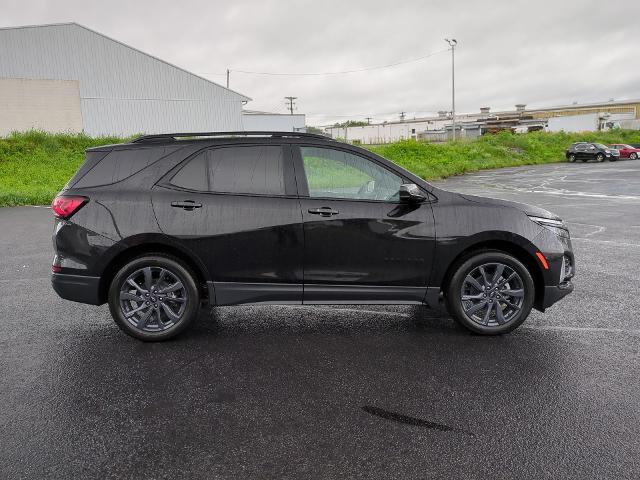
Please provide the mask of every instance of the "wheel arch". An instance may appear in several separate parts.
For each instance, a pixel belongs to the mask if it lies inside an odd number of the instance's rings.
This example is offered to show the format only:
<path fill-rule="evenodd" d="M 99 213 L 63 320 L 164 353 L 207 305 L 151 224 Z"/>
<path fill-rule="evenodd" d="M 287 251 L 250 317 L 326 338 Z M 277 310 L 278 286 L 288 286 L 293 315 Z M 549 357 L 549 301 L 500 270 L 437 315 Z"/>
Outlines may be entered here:
<path fill-rule="evenodd" d="M 531 274 L 534 284 L 534 308 L 541 310 L 542 303 L 544 295 L 544 279 L 542 269 L 534 255 L 524 247 L 513 242 L 499 239 L 487 240 L 472 244 L 460 252 L 458 254 L 449 265 L 440 283 L 440 292 L 445 291 L 455 271 L 465 260 L 478 253 L 485 251 L 495 250 L 504 252 L 512 255 L 520 261 L 527 269 Z"/>
<path fill-rule="evenodd" d="M 207 282 L 209 278 L 206 267 L 195 255 L 180 247 L 161 238 L 155 238 L 142 241 L 134 239 L 130 240 L 127 246 L 121 249 L 110 258 L 103 271 L 100 277 L 99 294 L 101 301 L 106 301 L 110 284 L 116 274 L 121 267 L 131 260 L 142 255 L 153 254 L 162 254 L 174 257 L 181 261 L 193 271 L 196 276 L 196 281 L 200 289 L 201 298 L 206 299 L 210 296 L 207 287 Z"/>

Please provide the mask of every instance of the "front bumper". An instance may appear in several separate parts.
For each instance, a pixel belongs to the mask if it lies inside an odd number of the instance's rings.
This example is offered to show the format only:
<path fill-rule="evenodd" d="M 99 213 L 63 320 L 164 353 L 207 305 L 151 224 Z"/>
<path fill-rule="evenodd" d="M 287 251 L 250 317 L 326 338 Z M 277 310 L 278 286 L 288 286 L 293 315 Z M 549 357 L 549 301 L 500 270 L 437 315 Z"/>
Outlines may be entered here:
<path fill-rule="evenodd" d="M 543 310 L 551 306 L 558 301 L 563 298 L 574 290 L 574 286 L 571 281 L 567 281 L 555 286 L 544 286 L 544 295 L 541 306 Z"/>
<path fill-rule="evenodd" d="M 60 297 L 64 299 L 86 304 L 99 305 L 103 304 L 100 294 L 100 277 L 54 273 L 53 272 L 51 280 L 53 288 Z"/>

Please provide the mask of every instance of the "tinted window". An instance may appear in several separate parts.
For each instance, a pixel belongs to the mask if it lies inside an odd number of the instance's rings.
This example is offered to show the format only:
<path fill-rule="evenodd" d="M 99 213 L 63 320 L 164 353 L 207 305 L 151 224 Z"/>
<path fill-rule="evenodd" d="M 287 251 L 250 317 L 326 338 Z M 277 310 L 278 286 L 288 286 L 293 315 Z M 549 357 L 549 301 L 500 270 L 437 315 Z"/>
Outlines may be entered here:
<path fill-rule="evenodd" d="M 123 180 L 142 170 L 157 160 L 166 153 L 166 149 L 162 147 L 158 148 L 139 148 L 128 150 L 114 150 L 110 152 L 101 160 L 79 180 L 75 187 L 82 188 L 93 186 L 112 184 Z M 87 156 L 88 163 L 92 158 L 105 154 L 101 152 L 90 153 Z"/>
<path fill-rule="evenodd" d="M 193 190 L 223 193 L 258 194 L 269 195 L 285 195 L 284 178 L 284 160 L 281 146 L 243 146 L 241 147 L 225 147 L 207 150 L 199 154 L 191 160 L 172 178 L 171 183 L 177 186 Z"/>
<path fill-rule="evenodd" d="M 316 147 L 301 147 L 301 153 L 303 160 L 305 173 L 308 184 L 310 197 L 375 200 L 398 200 L 400 186 L 403 182 L 401 177 L 393 173 L 370 160 L 357 155 L 338 150 Z"/>

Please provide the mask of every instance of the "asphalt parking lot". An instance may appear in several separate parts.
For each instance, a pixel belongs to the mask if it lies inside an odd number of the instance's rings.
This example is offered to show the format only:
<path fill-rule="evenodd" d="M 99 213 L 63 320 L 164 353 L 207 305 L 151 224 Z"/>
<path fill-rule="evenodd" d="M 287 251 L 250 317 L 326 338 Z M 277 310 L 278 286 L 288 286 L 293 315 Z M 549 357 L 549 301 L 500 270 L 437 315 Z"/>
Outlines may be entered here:
<path fill-rule="evenodd" d="M 50 288 L 51 214 L 46 208 L 0 208 L 0 478 L 613 478 L 639 478 L 640 470 L 640 160 L 613 163 L 565 164 L 513 168 L 458 177 L 441 183 L 445 188 L 541 205 L 563 216 L 571 227 L 578 268 L 575 292 L 543 314 L 536 311 L 516 333 L 496 338 L 474 336 L 456 326 L 450 319 L 421 307 L 235 307 L 203 311 L 197 326 L 175 341 L 146 345 L 122 334 L 111 319 L 107 309 L 61 301 Z"/>

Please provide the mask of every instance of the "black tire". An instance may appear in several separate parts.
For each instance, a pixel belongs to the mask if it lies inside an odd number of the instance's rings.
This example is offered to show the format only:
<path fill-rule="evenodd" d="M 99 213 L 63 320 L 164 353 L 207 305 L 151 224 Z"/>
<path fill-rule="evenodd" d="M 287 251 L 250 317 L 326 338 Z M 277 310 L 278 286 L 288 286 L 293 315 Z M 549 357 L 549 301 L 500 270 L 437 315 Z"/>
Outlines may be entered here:
<path fill-rule="evenodd" d="M 602 153 L 598 153 L 596 156 L 596 160 L 599 162 L 603 162 L 605 157 L 604 156 Z"/>
<path fill-rule="evenodd" d="M 629 157 L 629 158 L 634 160 L 638 158 L 638 154 L 636 152 L 632 152 Z"/>
<path fill-rule="evenodd" d="M 131 260 L 120 269 L 112 280 L 108 294 L 108 301 L 111 314 L 118 326 L 129 335 L 143 341 L 162 341 L 175 337 L 186 329 L 198 315 L 200 303 L 200 295 L 194 273 L 185 265 L 176 258 L 162 254 L 149 254 Z M 131 277 L 137 275 L 145 282 L 133 278 L 133 283 L 128 282 Z M 147 272 L 151 273 L 147 284 Z"/>
<path fill-rule="evenodd" d="M 445 290 L 447 308 L 449 312 L 458 323 L 473 332 L 484 335 L 497 335 L 510 332 L 522 324 L 528 316 L 532 308 L 535 296 L 535 289 L 533 280 L 529 271 L 520 261 L 511 255 L 500 251 L 482 251 L 464 259 L 458 265 Z M 505 272 L 517 274 L 511 281 L 503 283 L 504 277 L 495 278 L 496 289 L 486 290 L 477 289 L 479 291 L 467 296 L 480 296 L 477 303 L 473 303 L 474 300 L 463 300 L 463 293 L 471 284 L 467 279 L 480 269 L 490 277 L 494 277 L 498 272 L 499 265 L 505 267 L 500 273 Z M 477 311 L 480 316 L 486 316 L 487 320 L 484 324 L 474 316 Z M 484 307 L 469 314 L 476 306 L 484 301 Z M 517 297 L 505 292 L 519 293 Z M 508 316 L 503 316 L 506 311 Z M 482 273 L 482 279 L 486 274 Z"/>
<path fill-rule="evenodd" d="M 612 156 L 612 157 L 609 158 L 610 163 L 611 162 L 613 162 L 617 161 L 617 158 Z"/>
<path fill-rule="evenodd" d="M 576 161 L 576 157 L 575 154 L 571 154 L 566 158 L 568 158 L 568 162 L 572 163 Z"/>

